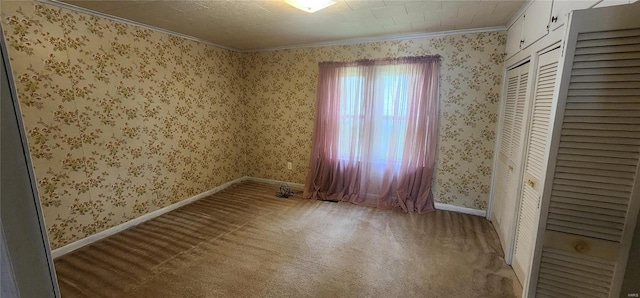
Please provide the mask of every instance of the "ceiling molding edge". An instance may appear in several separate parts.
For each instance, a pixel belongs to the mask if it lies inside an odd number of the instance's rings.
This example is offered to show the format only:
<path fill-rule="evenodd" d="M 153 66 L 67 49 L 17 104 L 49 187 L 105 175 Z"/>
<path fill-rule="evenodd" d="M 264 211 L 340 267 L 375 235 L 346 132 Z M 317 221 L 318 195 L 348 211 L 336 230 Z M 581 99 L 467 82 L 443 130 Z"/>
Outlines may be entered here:
<path fill-rule="evenodd" d="M 37 2 L 54 6 L 107 19 L 151 30 L 213 46 L 232 51 L 243 53 L 295 49 L 356 44 L 386 41 L 414 39 L 439 37 L 451 35 L 468 34 L 487 32 L 506 31 L 509 26 L 503 26 L 479 28 L 456 30 L 433 32 L 413 33 L 349 39 L 331 41 L 298 45 L 242 50 L 226 46 L 188 35 L 165 29 L 126 19 L 89 9 L 70 4 L 56 0 L 35 0 Z"/>
<path fill-rule="evenodd" d="M 356 44 L 376 42 L 414 39 L 439 37 L 451 35 L 468 34 L 487 32 L 506 31 L 506 26 L 499 26 L 497 27 L 491 27 L 468 29 L 433 32 L 419 33 L 412 33 L 393 35 L 389 35 L 374 37 L 369 37 L 349 39 L 315 43 L 297 45 L 266 48 L 261 48 L 245 50 L 241 50 L 240 52 L 256 52 L 269 51 L 293 49 L 308 48 L 331 46 Z"/>
<path fill-rule="evenodd" d="M 56 0 L 35 0 L 37 2 L 54 6 L 67 9 L 72 11 L 79 12 L 103 18 L 131 25 L 174 36 L 221 48 L 237 52 L 241 52 L 241 50 L 215 43 L 188 35 L 165 29 L 138 22 L 97 11 L 81 7 Z"/>

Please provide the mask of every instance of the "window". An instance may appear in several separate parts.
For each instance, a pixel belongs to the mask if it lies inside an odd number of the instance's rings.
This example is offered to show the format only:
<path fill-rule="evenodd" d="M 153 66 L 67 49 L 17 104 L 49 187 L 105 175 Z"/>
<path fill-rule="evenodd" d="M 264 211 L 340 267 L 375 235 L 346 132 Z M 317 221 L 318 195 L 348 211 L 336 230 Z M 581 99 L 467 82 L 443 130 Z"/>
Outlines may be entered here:
<path fill-rule="evenodd" d="M 362 126 L 364 122 L 363 92 L 364 86 L 364 77 L 352 74 L 348 74 L 340 78 L 341 89 L 340 90 L 340 114 L 338 151 L 340 159 L 347 159 L 353 156 L 356 159 L 360 160 L 361 142 Z"/>
<path fill-rule="evenodd" d="M 375 206 L 382 208 L 399 207 L 406 211 L 426 212 L 433 209 L 433 201 L 430 189 L 434 170 L 437 133 L 439 56 L 425 56 L 378 60 L 369 60 L 353 62 L 324 62 L 319 65 L 316 113 L 309 170 L 304 196 L 325 199 L 334 199 Z"/>
<path fill-rule="evenodd" d="M 378 71 L 373 88 L 374 92 L 373 101 L 370 107 L 366 107 L 364 99 L 365 81 L 363 76 L 355 74 L 356 68 L 347 71 L 340 79 L 340 115 L 338 151 L 340 159 L 348 159 L 352 157 L 362 162 L 362 147 L 364 145 L 369 146 L 370 156 L 368 162 L 375 163 L 384 163 L 391 162 L 398 165 L 401 161 L 406 137 L 407 117 L 409 90 L 409 74 L 403 71 L 395 70 L 391 67 L 381 67 Z M 369 118 L 372 124 L 371 131 L 364 131 L 365 117 L 365 111 L 370 111 Z M 368 144 L 363 143 L 365 139 L 371 139 Z M 370 134 L 369 138 L 363 134 Z"/>

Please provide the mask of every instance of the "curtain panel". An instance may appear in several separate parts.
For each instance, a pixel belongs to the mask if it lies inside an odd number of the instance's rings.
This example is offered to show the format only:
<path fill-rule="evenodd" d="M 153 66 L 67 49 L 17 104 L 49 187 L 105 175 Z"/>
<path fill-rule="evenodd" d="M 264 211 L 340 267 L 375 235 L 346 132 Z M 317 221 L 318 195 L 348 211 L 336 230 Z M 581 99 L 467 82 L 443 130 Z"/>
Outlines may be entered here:
<path fill-rule="evenodd" d="M 352 62 L 323 62 L 319 64 L 319 69 L 313 139 L 310 161 L 303 197 L 322 200 L 343 201 L 386 209 L 399 208 L 406 212 L 424 213 L 435 210 L 431 188 L 436 156 L 438 132 L 439 56 L 424 56 L 378 60 L 364 60 Z"/>

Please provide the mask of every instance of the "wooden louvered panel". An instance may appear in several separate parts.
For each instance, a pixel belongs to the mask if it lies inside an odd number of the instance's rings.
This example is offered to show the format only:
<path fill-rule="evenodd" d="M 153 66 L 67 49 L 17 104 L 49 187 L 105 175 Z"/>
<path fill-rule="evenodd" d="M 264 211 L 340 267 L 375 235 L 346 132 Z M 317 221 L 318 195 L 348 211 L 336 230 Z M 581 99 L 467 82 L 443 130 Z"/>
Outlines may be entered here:
<path fill-rule="evenodd" d="M 636 138 L 616 137 L 590 136 L 582 136 L 564 135 L 561 140 L 567 143 L 564 144 L 582 143 L 583 144 L 589 143 L 602 144 L 610 144 L 614 147 L 619 146 L 625 146 L 634 145 L 636 146 L 640 144 L 640 140 Z M 617 132 L 612 132 L 613 135 Z"/>
<path fill-rule="evenodd" d="M 553 93 L 555 83 L 557 67 L 557 61 L 540 66 L 539 71 L 535 94 L 529 145 L 528 156 L 526 162 L 526 172 L 533 176 L 538 180 L 541 180 L 543 173 L 543 162 L 545 151 L 547 144 L 551 108 Z M 546 55 L 553 55 L 557 58 L 557 50 L 553 53 L 549 53 Z"/>
<path fill-rule="evenodd" d="M 637 95 L 635 90 L 627 88 L 628 89 L 607 89 L 609 90 L 601 89 L 586 90 L 578 89 L 569 89 L 568 95 L 568 99 L 572 99 L 574 97 L 597 96 L 595 97 L 619 96 L 632 96 Z"/>
<path fill-rule="evenodd" d="M 516 169 L 520 163 L 521 153 L 522 125 L 523 121 L 527 84 L 527 73 L 529 65 L 527 62 L 507 72 L 507 83 L 504 109 L 502 115 L 502 124 L 500 132 L 500 140 L 495 170 L 493 208 L 492 212 L 497 231 L 505 252 L 505 259 L 510 263 L 511 256 L 508 248 L 512 246 L 513 236 L 513 224 L 515 219 L 516 201 L 519 183 L 519 175 Z"/>
<path fill-rule="evenodd" d="M 581 155 L 594 156 L 603 156 L 616 158 L 623 159 L 632 159 L 630 160 L 638 159 L 638 153 L 632 151 L 610 150 L 595 149 L 591 148 L 586 148 L 590 143 L 565 142 L 566 147 L 560 147 L 560 153 L 565 154 Z M 585 132 L 579 130 L 580 134 L 577 133 L 573 135 L 582 135 L 584 132 L 584 136 L 588 136 L 589 131 Z M 613 145 L 610 147 L 623 146 L 618 148 L 627 148 L 633 146 L 625 145 Z M 624 137 L 624 132 L 620 132 L 620 135 L 617 137 Z M 616 134 L 610 131 L 612 136 L 616 136 Z M 601 146 L 602 144 L 596 143 L 596 146 Z M 571 134 L 570 129 L 567 129 L 568 133 Z M 596 132 L 592 132 L 593 136 L 597 134 Z M 607 130 L 602 132 L 607 133 Z"/>
<path fill-rule="evenodd" d="M 640 124 L 640 119 L 637 117 L 603 117 L 599 118 L 587 117 L 573 117 L 569 116 L 564 118 L 564 123 L 575 123 L 598 124 Z"/>
<path fill-rule="evenodd" d="M 564 206 L 560 203 L 572 203 L 574 210 L 586 209 L 590 208 L 599 209 L 605 214 L 607 214 L 607 210 L 611 210 L 626 211 L 626 200 L 619 199 L 610 197 L 605 200 L 598 200 L 601 196 L 592 196 L 569 192 L 561 191 L 553 191 L 554 201 L 550 204 L 557 206 Z"/>
<path fill-rule="evenodd" d="M 582 123 L 581 124 L 573 123 L 567 123 L 563 123 L 563 128 L 580 128 L 592 130 L 599 130 L 622 131 L 626 131 L 635 132 L 640 131 L 640 125 L 631 125 L 609 124 Z"/>
<path fill-rule="evenodd" d="M 548 139 L 551 109 L 555 85 L 559 50 L 557 49 L 540 56 L 538 67 L 535 76 L 535 83 L 532 108 L 527 145 L 528 149 L 524 158 L 525 162 L 525 173 L 524 177 L 525 183 L 520 184 L 522 190 L 518 215 L 514 252 L 513 266 L 517 276 L 523 282 L 527 279 L 531 266 L 531 258 L 533 251 L 534 239 L 537 228 L 536 224 L 539 212 L 540 187 L 544 170 L 545 156 Z M 536 181 L 528 185 L 526 182 L 531 180 Z"/>
<path fill-rule="evenodd" d="M 581 298 L 586 297 L 578 293 L 572 292 L 569 290 L 564 289 L 560 287 L 553 289 L 554 285 L 545 284 L 545 287 L 543 288 L 538 287 L 536 297 L 545 298 Z M 587 297 L 592 297 L 594 296 L 585 296 Z"/>
<path fill-rule="evenodd" d="M 617 235 L 616 230 L 610 229 L 599 228 L 595 228 L 589 225 L 585 224 L 576 224 L 571 222 L 554 219 L 548 219 L 547 226 L 548 230 L 551 230 L 571 234 L 576 234 L 594 238 L 607 240 L 610 241 L 614 241 L 620 235 Z"/>
<path fill-rule="evenodd" d="M 637 46 L 637 44 L 640 44 L 640 37 L 636 36 L 627 36 L 625 37 L 614 37 L 603 39 L 587 40 L 583 40 L 577 44 L 576 48 L 576 52 L 579 53 L 578 50 L 582 50 L 592 48 L 596 49 L 602 47 L 615 46 L 630 45 Z"/>
<path fill-rule="evenodd" d="M 588 174 L 584 174 L 570 173 L 558 171 L 556 177 L 558 179 L 564 179 L 568 181 L 571 180 L 571 181 L 575 180 L 583 182 L 587 182 L 591 181 L 597 184 L 590 184 L 594 187 L 603 188 L 607 189 L 611 187 L 612 190 L 620 190 L 620 186 L 625 190 L 630 190 L 633 184 L 634 179 L 626 179 L 619 177 L 626 173 L 623 172 L 619 173 L 615 172 L 611 175 L 612 171 L 603 171 L 602 174 L 599 170 L 595 175 Z M 614 176 L 612 177 L 607 177 L 607 175 Z"/>
<path fill-rule="evenodd" d="M 517 98 L 516 103 L 514 117 L 513 128 L 510 147 L 510 156 L 515 163 L 519 163 L 521 156 L 521 138 L 523 126 L 525 105 L 526 98 L 527 92 L 528 76 L 528 72 L 523 72 L 519 77 Z"/>
<path fill-rule="evenodd" d="M 619 103 L 623 103 L 628 102 L 635 103 L 637 100 L 628 96 L 621 96 L 615 97 L 617 96 L 608 95 L 610 96 L 578 96 L 570 97 L 570 102 L 575 104 L 580 103 L 600 103 L 604 102 Z"/>
<path fill-rule="evenodd" d="M 527 172 L 531 175 L 539 179 L 541 179 L 543 171 L 543 167 L 542 163 L 544 158 L 544 153 L 545 149 L 544 144 L 537 143 L 534 145 L 529 145 L 529 152 L 530 150 L 529 156 L 527 160 Z M 542 134 L 545 131 L 536 131 L 536 129 L 532 129 L 532 133 Z M 545 140 L 537 140 L 534 141 L 540 142 Z M 534 139 L 533 137 L 530 139 Z"/>
<path fill-rule="evenodd" d="M 589 74 L 581 75 L 576 75 L 572 77 L 572 82 L 580 83 L 589 82 L 629 82 L 640 81 L 640 74 L 636 73 L 627 73 L 625 74 L 614 74 L 604 77 L 601 74 L 597 75 L 587 75 Z"/>
<path fill-rule="evenodd" d="M 518 88 L 519 70 L 515 69 L 507 72 L 507 83 L 505 103 L 503 113 L 502 128 L 500 132 L 500 145 L 498 153 L 498 158 L 496 166 L 495 189 L 494 198 L 495 202 L 493 212 L 498 215 L 493 218 L 499 224 L 499 230 L 502 230 L 501 222 L 505 199 L 508 192 L 509 178 L 509 172 L 510 146 L 513 132 L 513 127 Z M 504 234 L 500 234 L 503 241 L 505 240 Z"/>
<path fill-rule="evenodd" d="M 565 49 L 561 64 L 562 73 L 559 77 L 557 114 L 552 117 L 554 125 L 550 149 L 550 168 L 546 170 L 547 185 L 544 189 L 542 209 L 545 214 L 540 217 L 543 229 L 537 238 L 531 279 L 525 286 L 524 297 L 619 297 L 630 243 L 638 211 L 639 189 L 638 165 L 640 161 L 640 59 L 640 3 L 633 5 L 598 9 L 573 11 L 564 42 Z"/>
<path fill-rule="evenodd" d="M 614 171 L 598 169 L 597 171 L 593 169 L 587 168 L 574 167 L 564 166 L 558 166 L 556 169 L 556 173 L 569 174 L 583 174 L 592 175 L 598 177 L 603 177 L 608 178 L 610 177 L 626 179 L 633 182 L 634 177 L 633 173 L 622 171 Z"/>
<path fill-rule="evenodd" d="M 596 287 L 589 284 L 579 286 L 572 284 L 574 281 L 561 278 L 556 274 L 550 274 L 541 268 L 540 271 L 539 287 L 543 288 L 551 293 L 556 293 L 557 297 L 608 297 L 601 292 L 606 291 L 601 287 Z"/>
<path fill-rule="evenodd" d="M 588 156 L 572 154 L 567 154 L 565 153 L 558 157 L 558 160 L 577 161 L 598 163 L 614 165 L 634 165 L 634 160 L 632 159 L 615 158 L 594 156 Z M 606 140 L 602 140 L 602 144 L 607 144 Z M 567 144 L 571 144 L 575 142 L 567 142 Z"/>
<path fill-rule="evenodd" d="M 615 171 L 619 170 L 623 172 L 633 173 L 635 166 L 632 165 L 628 166 L 623 166 L 610 164 L 580 163 L 582 162 L 564 161 L 561 160 L 557 162 L 557 166 L 568 166 L 578 168 L 590 169 L 603 170 L 608 170 Z M 624 176 L 624 173 L 619 174 Z"/>
<path fill-rule="evenodd" d="M 620 192 L 603 190 L 599 190 L 591 188 L 578 187 L 559 184 L 553 186 L 552 196 L 556 195 L 565 197 L 578 198 L 584 198 L 591 199 L 591 201 L 602 202 L 608 202 L 614 204 L 628 204 L 628 198 L 626 198 L 624 192 Z"/>
<path fill-rule="evenodd" d="M 549 248 L 544 248 L 542 254 L 537 292 L 554 297 L 608 297 L 610 284 L 613 276 L 614 262 L 606 260 L 593 258 L 577 253 L 573 253 L 557 249 Z"/>
<path fill-rule="evenodd" d="M 606 160 L 610 163 L 617 164 L 628 164 L 633 165 L 633 161 L 637 159 L 638 154 L 630 152 L 618 151 L 609 150 L 609 151 L 590 149 L 592 148 L 586 149 L 561 147 L 558 152 L 572 158 L 581 158 L 588 159 L 591 157 L 595 158 L 594 161 L 595 162 L 599 159 Z M 606 158 L 599 158 L 604 157 Z"/>
<path fill-rule="evenodd" d="M 579 33 L 577 40 L 576 48 L 584 48 L 583 43 L 588 42 L 589 46 L 587 47 L 597 47 L 597 46 L 617 44 L 617 40 L 621 38 L 629 39 L 630 37 L 636 41 L 631 44 L 640 44 L 638 40 L 640 37 L 640 29 L 633 29 L 629 30 L 609 31 L 599 32 Z M 596 43 L 597 40 L 601 43 Z"/>
<path fill-rule="evenodd" d="M 584 285 L 578 285 L 581 281 L 579 276 L 573 276 L 568 274 L 564 271 L 559 271 L 551 268 L 555 267 L 545 267 L 544 264 L 541 268 L 541 275 L 544 275 L 543 279 L 547 276 L 549 276 L 549 282 L 554 281 L 557 285 L 561 285 L 569 289 L 578 292 L 583 295 L 591 295 L 593 290 L 598 293 L 606 292 L 608 291 L 608 287 L 602 285 L 602 282 L 598 283 L 591 283 Z M 565 278 L 565 276 L 575 277 L 573 278 Z"/>
<path fill-rule="evenodd" d="M 554 204 L 558 209 L 558 216 L 554 217 L 563 220 L 572 221 L 571 217 L 579 217 L 584 218 L 586 222 L 591 222 L 595 226 L 602 226 L 610 228 L 621 228 L 625 221 L 619 217 L 619 214 L 610 215 L 605 212 L 599 213 L 602 211 L 594 208 L 590 209 L 589 207 L 581 206 L 577 206 L 569 204 L 564 205 L 562 204 Z M 578 209 L 582 209 L 584 211 L 576 210 Z M 596 214 L 593 212 L 599 212 Z M 578 220 L 581 222 L 584 220 Z"/>
<path fill-rule="evenodd" d="M 581 109 L 580 108 L 576 109 L 566 110 L 566 116 L 578 116 L 601 117 L 632 117 L 636 115 L 640 111 L 634 110 L 621 110 L 621 108 L 617 109 L 598 110 L 586 109 Z"/>
<path fill-rule="evenodd" d="M 509 150 L 511 141 L 513 124 L 514 121 L 516 101 L 517 101 L 518 77 L 516 74 L 515 76 L 509 78 L 508 82 L 507 91 L 506 101 L 505 103 L 503 123 L 501 134 L 501 138 L 500 153 L 508 157 L 510 150 Z"/>
<path fill-rule="evenodd" d="M 535 215 L 537 217 L 537 204 L 539 195 L 537 191 L 528 185 L 524 185 L 522 195 L 522 199 L 518 216 L 518 222 L 516 234 L 516 240 L 514 249 L 515 253 L 514 258 L 514 267 L 519 265 L 522 275 L 521 279 L 528 274 L 529 267 L 529 262 L 532 250 L 533 243 Z"/>
<path fill-rule="evenodd" d="M 584 229 L 583 225 L 589 227 L 583 230 L 592 231 L 602 233 L 611 233 L 615 235 L 621 233 L 623 226 L 620 224 L 615 222 L 611 222 L 612 218 L 598 213 L 595 214 L 590 212 L 579 212 L 560 208 L 555 212 L 550 214 L 549 218 L 554 220 L 555 224 L 560 224 L 560 222 L 564 222 L 567 226 L 576 229 Z M 578 214 L 578 216 L 562 214 L 565 213 L 571 213 Z"/>
<path fill-rule="evenodd" d="M 609 281 L 607 280 L 606 276 L 599 274 L 593 274 L 590 272 L 581 271 L 581 270 L 569 267 L 569 268 L 563 267 L 559 268 L 555 266 L 556 264 L 543 263 L 541 267 L 541 271 L 549 275 L 558 277 L 567 276 L 566 280 L 573 281 L 579 281 L 583 278 L 590 278 L 592 281 L 592 289 L 601 290 L 607 290 Z"/>
<path fill-rule="evenodd" d="M 588 75 L 617 75 L 632 74 L 636 74 L 640 73 L 640 67 L 626 67 L 624 68 L 600 68 L 582 69 L 578 69 L 572 70 L 572 78 L 577 76 Z M 603 80 L 607 80 L 607 78 L 603 78 Z"/>
<path fill-rule="evenodd" d="M 599 212 L 602 214 L 611 216 L 616 217 L 624 217 L 625 213 L 624 209 L 618 207 L 618 210 L 612 209 L 607 209 L 608 205 L 604 208 L 596 206 L 586 206 L 578 199 L 562 198 L 558 198 L 558 200 L 550 204 L 556 208 L 566 210 L 569 212 L 585 212 L 585 214 L 590 213 Z M 614 219 L 618 221 L 620 219 Z"/>
<path fill-rule="evenodd" d="M 623 32 L 615 32 L 616 37 L 601 33 L 590 33 L 585 36 L 578 36 L 578 49 L 575 53 L 571 80 L 569 85 L 559 146 L 556 169 L 547 225 L 547 229 L 604 239 L 617 242 L 621 241 L 626 215 L 623 211 L 627 209 L 635 179 L 640 153 L 640 104 L 637 99 L 640 94 L 640 74 L 636 66 L 640 65 L 640 54 L 628 50 L 640 49 L 640 42 L 629 41 L 630 34 L 640 33 L 637 29 Z M 624 38 L 624 45 L 615 45 L 617 39 Z M 598 36 L 610 36 L 598 44 Z M 587 70 L 577 74 L 578 69 Z"/>
<path fill-rule="evenodd" d="M 630 66 L 635 67 L 640 66 L 640 60 L 636 59 L 627 59 L 623 60 L 599 61 L 574 62 L 574 69 L 600 68 L 619 67 L 626 67 Z"/>
<path fill-rule="evenodd" d="M 614 104 L 608 103 L 574 103 L 576 102 L 567 104 L 567 107 L 572 110 L 595 110 L 599 111 L 608 110 L 608 112 L 619 112 L 619 110 L 636 111 L 640 111 L 640 103 L 618 103 Z"/>
<path fill-rule="evenodd" d="M 598 47 L 588 46 L 576 49 L 575 54 L 579 55 L 598 54 L 624 53 L 640 52 L 640 46 L 636 43 L 628 41 L 624 44 L 613 45 L 599 46 Z"/>
<path fill-rule="evenodd" d="M 636 83 L 632 81 L 621 82 L 617 81 L 603 81 L 605 82 L 599 81 L 601 82 L 572 82 L 569 87 L 573 90 L 583 89 L 581 90 L 592 90 L 596 88 L 599 89 L 628 89 L 632 83 Z"/>
<path fill-rule="evenodd" d="M 640 53 L 636 52 L 620 52 L 616 53 L 612 53 L 590 54 L 586 54 L 578 55 L 574 61 L 584 62 L 595 61 L 616 61 L 622 59 L 636 59 L 640 58 Z"/>

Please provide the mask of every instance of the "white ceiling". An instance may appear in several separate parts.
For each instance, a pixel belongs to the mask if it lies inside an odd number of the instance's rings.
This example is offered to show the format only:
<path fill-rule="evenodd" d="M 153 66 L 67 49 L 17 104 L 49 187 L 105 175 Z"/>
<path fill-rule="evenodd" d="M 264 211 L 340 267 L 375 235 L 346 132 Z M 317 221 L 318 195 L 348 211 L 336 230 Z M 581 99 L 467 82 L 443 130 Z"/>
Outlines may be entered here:
<path fill-rule="evenodd" d="M 295 46 L 359 38 L 369 38 L 394 35 L 504 26 L 523 4 L 525 0 L 479 1 L 459 1 L 455 0 L 441 1 L 409 1 L 389 0 L 381 1 L 359 0 L 335 0 L 336 4 L 312 14 L 297 9 L 285 4 L 283 0 L 226 0 L 195 1 L 187 0 L 161 1 L 91 1 L 59 0 L 68 4 L 186 35 L 237 50 L 252 50 Z"/>

